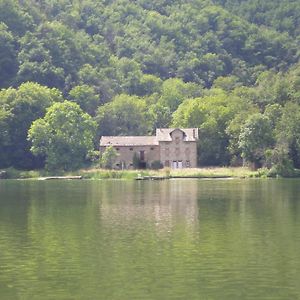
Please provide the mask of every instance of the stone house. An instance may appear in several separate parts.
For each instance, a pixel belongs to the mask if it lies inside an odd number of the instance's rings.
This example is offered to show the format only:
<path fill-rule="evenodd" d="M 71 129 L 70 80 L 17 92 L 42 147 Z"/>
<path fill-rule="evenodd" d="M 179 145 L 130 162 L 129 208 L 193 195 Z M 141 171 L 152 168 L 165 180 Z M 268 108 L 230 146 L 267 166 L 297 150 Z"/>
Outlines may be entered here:
<path fill-rule="evenodd" d="M 138 160 L 138 168 L 144 168 L 151 167 L 155 163 L 161 162 L 161 166 L 173 168 L 193 168 L 197 167 L 197 152 L 198 128 L 189 128 L 185 129 L 179 128 L 158 128 L 155 136 L 102 136 L 100 140 L 100 152 L 103 153 L 108 146 L 113 146 L 116 150 L 119 153 L 115 163 L 115 169 L 129 169 L 134 168 L 134 160 Z"/>

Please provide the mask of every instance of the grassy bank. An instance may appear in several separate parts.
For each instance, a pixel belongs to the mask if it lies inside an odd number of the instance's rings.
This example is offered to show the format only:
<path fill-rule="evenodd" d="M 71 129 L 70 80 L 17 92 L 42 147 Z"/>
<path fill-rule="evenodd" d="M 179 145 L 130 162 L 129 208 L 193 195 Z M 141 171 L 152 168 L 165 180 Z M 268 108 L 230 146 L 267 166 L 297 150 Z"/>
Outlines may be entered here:
<path fill-rule="evenodd" d="M 105 179 L 109 178 L 126 179 L 133 179 L 139 176 L 164 176 L 176 178 L 193 178 L 191 177 L 200 178 L 240 178 L 255 177 L 259 177 L 259 172 L 251 170 L 247 168 L 239 168 L 219 167 L 217 168 L 205 168 L 183 169 L 178 169 L 174 170 L 170 169 L 154 170 L 119 170 L 121 171 L 114 170 L 92 169 L 81 170 L 78 172 L 72 174 L 77 175 L 81 175 L 85 178 L 92 179 Z"/>
<path fill-rule="evenodd" d="M 94 168 L 81 169 L 73 172 L 48 172 L 44 170 L 40 170 L 22 171 L 11 168 L 4 170 L 6 174 L 5 178 L 12 179 L 36 179 L 41 177 L 54 176 L 60 176 L 79 175 L 86 179 L 93 179 L 97 180 L 106 179 L 123 179 L 132 180 L 137 177 L 142 176 L 161 176 L 175 178 L 261 178 L 268 177 L 268 170 L 264 169 L 260 169 L 256 171 L 253 171 L 245 167 L 211 167 L 209 168 L 174 169 L 148 170 L 110 170 Z M 297 172 L 298 176 L 300 177 L 300 172 Z"/>

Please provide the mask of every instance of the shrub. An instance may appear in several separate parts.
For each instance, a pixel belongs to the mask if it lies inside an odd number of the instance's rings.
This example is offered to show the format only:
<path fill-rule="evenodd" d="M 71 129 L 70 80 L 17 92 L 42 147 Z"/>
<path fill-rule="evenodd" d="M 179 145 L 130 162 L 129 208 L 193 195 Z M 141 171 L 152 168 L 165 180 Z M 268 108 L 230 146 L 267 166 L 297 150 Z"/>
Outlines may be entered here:
<path fill-rule="evenodd" d="M 117 151 L 115 150 L 113 146 L 108 146 L 103 153 L 100 161 L 101 163 L 101 167 L 108 169 L 112 169 L 113 167 L 114 162 L 115 162 L 118 155 Z"/>

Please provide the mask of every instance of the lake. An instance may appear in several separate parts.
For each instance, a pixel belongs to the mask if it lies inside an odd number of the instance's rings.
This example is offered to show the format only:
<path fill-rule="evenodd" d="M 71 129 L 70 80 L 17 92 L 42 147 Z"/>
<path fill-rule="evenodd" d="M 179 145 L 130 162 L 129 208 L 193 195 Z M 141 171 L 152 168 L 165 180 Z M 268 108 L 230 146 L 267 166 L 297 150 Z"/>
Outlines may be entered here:
<path fill-rule="evenodd" d="M 188 179 L 184 180 L 149 181 L 25 181 L 0 180 L 0 300 L 21 299 L 188 299 L 300 299 L 300 180 L 269 179 L 235 180 L 207 180 Z"/>

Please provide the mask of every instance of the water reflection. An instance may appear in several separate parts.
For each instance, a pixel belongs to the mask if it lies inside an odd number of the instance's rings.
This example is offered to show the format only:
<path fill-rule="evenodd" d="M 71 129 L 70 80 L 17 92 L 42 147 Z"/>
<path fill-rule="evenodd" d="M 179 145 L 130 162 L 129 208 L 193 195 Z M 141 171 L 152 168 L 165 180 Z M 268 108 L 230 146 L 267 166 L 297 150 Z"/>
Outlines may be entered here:
<path fill-rule="evenodd" d="M 295 180 L 175 180 L 158 182 L 108 181 L 56 182 L 0 181 L 0 299 L 206 299 L 298 299 L 300 295 L 300 208 L 299 203 L 300 183 Z"/>
<path fill-rule="evenodd" d="M 183 181 L 145 182 L 120 182 L 116 187 L 113 183 L 103 186 L 101 192 L 101 201 L 99 201 L 99 207 L 101 219 L 103 224 L 115 226 L 135 226 L 140 222 L 147 222 L 147 226 L 154 226 L 157 232 L 165 233 L 171 231 L 179 224 L 185 227 L 186 231 L 197 230 L 198 228 L 199 217 L 198 196 L 199 188 L 198 181 L 193 180 Z"/>

